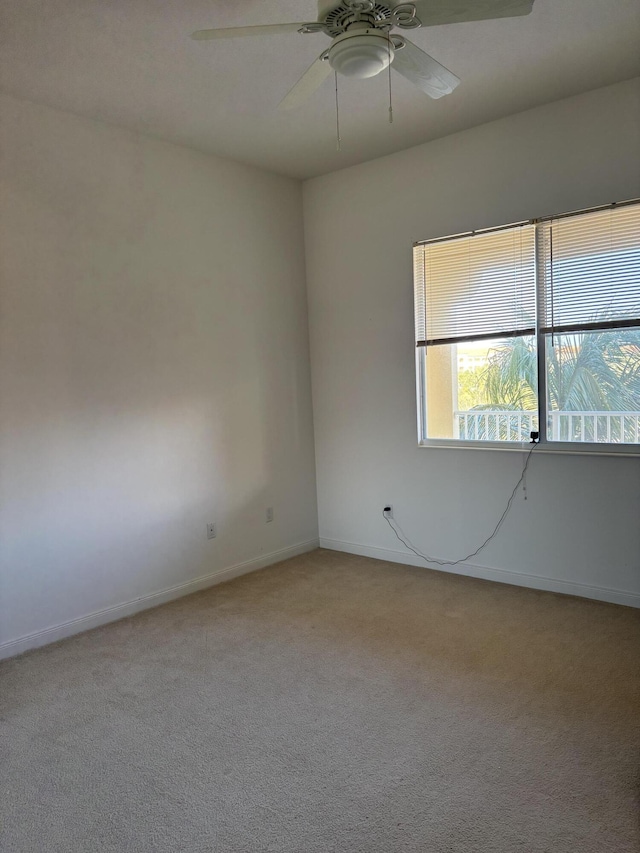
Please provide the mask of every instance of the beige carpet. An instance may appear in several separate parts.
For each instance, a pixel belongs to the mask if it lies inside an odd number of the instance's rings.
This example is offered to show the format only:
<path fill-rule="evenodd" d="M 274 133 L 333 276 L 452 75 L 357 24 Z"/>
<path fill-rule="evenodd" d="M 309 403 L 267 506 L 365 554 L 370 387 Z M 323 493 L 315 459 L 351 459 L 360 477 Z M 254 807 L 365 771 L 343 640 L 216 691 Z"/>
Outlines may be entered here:
<path fill-rule="evenodd" d="M 197 852 L 262 853 L 419 853 L 636 853 L 640 848 L 638 817 L 638 748 L 640 744 L 640 613 L 629 609 L 323 551 L 315 552 L 0 665 L 3 745 L 0 796 L 3 853 Z"/>

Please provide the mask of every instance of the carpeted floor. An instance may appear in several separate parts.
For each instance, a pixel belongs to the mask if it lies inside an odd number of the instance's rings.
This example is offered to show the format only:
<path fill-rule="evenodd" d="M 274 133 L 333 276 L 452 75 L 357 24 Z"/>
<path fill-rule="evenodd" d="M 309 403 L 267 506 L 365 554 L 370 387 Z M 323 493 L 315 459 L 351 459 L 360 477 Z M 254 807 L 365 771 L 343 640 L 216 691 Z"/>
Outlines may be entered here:
<path fill-rule="evenodd" d="M 321 550 L 1 664 L 3 762 L 0 772 L 0 849 L 5 853 L 178 853 L 339 853 L 636 853 L 640 848 L 638 813 L 640 727 L 640 613 L 630 609 L 480 581 Z"/>

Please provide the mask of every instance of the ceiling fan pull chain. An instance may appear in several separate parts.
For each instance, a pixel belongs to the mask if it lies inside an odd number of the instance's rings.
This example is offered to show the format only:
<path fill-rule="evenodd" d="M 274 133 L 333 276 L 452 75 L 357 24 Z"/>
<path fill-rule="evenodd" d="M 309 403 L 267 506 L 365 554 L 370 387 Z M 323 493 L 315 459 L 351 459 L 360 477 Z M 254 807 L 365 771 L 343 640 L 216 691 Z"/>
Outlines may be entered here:
<path fill-rule="evenodd" d="M 389 98 L 389 123 L 392 124 L 393 122 L 392 89 L 391 72 L 391 62 L 390 45 L 390 41 L 388 41 L 388 53 L 389 57 L 388 70 L 388 76 Z"/>
<path fill-rule="evenodd" d="M 335 80 L 335 93 L 336 115 L 336 122 L 337 144 L 337 150 L 340 151 L 341 149 L 340 123 L 339 120 L 339 110 L 338 87 L 338 76 L 337 72 L 338 71 L 334 72 Z"/>

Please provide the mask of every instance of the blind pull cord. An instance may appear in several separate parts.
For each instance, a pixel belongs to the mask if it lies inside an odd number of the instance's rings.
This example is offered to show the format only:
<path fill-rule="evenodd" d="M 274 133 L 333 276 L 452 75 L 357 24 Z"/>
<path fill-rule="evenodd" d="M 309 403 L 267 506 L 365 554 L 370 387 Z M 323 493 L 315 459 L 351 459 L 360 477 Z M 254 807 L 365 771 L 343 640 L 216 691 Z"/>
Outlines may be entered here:
<path fill-rule="evenodd" d="M 337 150 L 340 151 L 341 149 L 340 123 L 339 116 L 339 109 L 338 86 L 338 76 L 337 71 L 334 71 L 335 81 L 335 94 L 336 116 L 336 123 L 337 145 Z"/>
<path fill-rule="evenodd" d="M 391 60 L 390 45 L 391 43 L 389 38 L 388 43 L 388 56 L 389 60 L 388 69 L 388 79 L 389 101 L 389 106 L 388 110 L 389 118 L 389 123 L 392 124 L 393 122 L 392 90 L 391 69 Z"/>

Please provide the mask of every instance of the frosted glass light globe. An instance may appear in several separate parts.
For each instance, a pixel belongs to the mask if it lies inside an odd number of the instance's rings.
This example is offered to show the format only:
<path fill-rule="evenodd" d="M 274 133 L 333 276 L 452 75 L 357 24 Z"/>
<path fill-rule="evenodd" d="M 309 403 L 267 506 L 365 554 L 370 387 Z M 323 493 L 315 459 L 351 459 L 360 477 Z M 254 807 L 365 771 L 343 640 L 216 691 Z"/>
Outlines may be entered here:
<path fill-rule="evenodd" d="M 344 76 L 363 79 L 375 76 L 387 68 L 394 57 L 394 48 L 389 39 L 383 33 L 372 33 L 352 34 L 348 32 L 336 39 L 329 50 L 329 63 L 336 72 Z"/>

